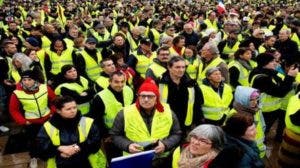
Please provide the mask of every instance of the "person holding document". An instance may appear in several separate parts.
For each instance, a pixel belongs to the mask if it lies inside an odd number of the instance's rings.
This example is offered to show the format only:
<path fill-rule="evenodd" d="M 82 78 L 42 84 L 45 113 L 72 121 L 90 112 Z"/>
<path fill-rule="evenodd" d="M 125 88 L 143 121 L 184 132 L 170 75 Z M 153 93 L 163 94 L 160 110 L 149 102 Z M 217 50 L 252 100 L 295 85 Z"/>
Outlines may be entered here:
<path fill-rule="evenodd" d="M 159 97 L 159 91 L 153 80 L 148 77 L 138 90 L 137 99 L 135 103 L 129 106 L 124 107 L 117 115 L 110 133 L 112 135 L 113 143 L 119 148 L 124 151 L 124 155 L 130 153 L 137 153 L 142 151 L 154 149 L 156 154 L 152 163 L 152 167 L 170 167 L 171 163 L 170 150 L 171 150 L 178 145 L 181 138 L 181 129 L 177 117 L 170 109 L 169 105 L 160 102 Z"/>

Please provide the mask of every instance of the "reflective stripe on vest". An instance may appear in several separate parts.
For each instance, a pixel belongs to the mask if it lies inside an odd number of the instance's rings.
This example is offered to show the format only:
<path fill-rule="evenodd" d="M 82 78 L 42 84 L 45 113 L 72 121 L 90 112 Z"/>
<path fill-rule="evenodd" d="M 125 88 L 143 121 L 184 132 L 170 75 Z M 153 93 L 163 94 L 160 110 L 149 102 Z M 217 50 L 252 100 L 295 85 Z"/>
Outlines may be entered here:
<path fill-rule="evenodd" d="M 287 107 L 285 119 L 286 128 L 295 133 L 300 135 L 300 126 L 298 125 L 294 125 L 291 121 L 290 116 L 298 112 L 300 108 L 300 101 L 299 97 L 300 91 L 299 93 L 291 97 Z"/>
<path fill-rule="evenodd" d="M 163 139 L 169 136 L 170 131 L 173 123 L 172 117 L 172 113 L 168 104 L 163 104 L 164 108 L 164 112 L 158 112 L 156 109 L 152 120 L 151 132 L 149 132 L 145 123 L 142 117 L 135 104 L 132 104 L 132 105 L 124 107 L 124 129 L 126 137 L 131 141 L 139 143 L 154 142 L 160 139 Z"/>
<path fill-rule="evenodd" d="M 161 65 L 157 64 L 159 63 L 153 62 L 149 67 L 149 69 L 151 69 L 155 77 L 155 78 L 159 79 L 157 78 L 161 78 L 163 73 L 167 71 L 167 69 Z"/>
<path fill-rule="evenodd" d="M 85 142 L 87 138 L 91 127 L 93 122 L 93 119 L 86 117 L 81 117 L 81 118 L 77 127 L 78 128 L 79 138 L 79 143 Z M 99 151 L 93 154 L 90 154 L 88 158 L 88 159 L 90 163 L 93 168 L 102 168 L 106 166 L 106 159 L 104 153 L 103 153 L 100 148 Z M 59 130 L 55 127 L 48 121 L 44 124 L 44 128 L 46 132 L 51 140 L 52 144 L 55 146 L 60 146 L 60 135 Z M 56 168 L 56 163 L 55 158 L 51 158 L 47 160 L 47 168 Z"/>
<path fill-rule="evenodd" d="M 60 84 L 60 85 L 56 87 L 55 92 L 56 95 L 61 95 L 61 88 L 66 88 L 70 90 L 75 91 L 78 95 L 85 91 L 89 89 L 88 82 L 88 80 L 81 76 L 80 77 L 80 81 L 82 85 L 81 85 L 76 82 L 70 83 L 66 83 Z M 82 115 L 84 115 L 88 113 L 90 109 L 90 103 L 88 102 L 84 102 L 86 103 L 78 104 L 77 107 L 80 111 Z"/>
<path fill-rule="evenodd" d="M 224 83 L 224 88 L 223 93 L 221 98 L 220 95 L 209 86 L 201 84 L 200 87 L 201 90 L 204 98 L 204 102 L 202 106 L 202 110 L 205 118 L 207 119 L 214 120 L 216 121 L 221 119 L 224 115 L 228 114 L 229 110 L 230 110 L 229 106 L 233 98 L 232 90 L 230 86 Z"/>
<path fill-rule="evenodd" d="M 211 68 L 216 67 L 221 63 L 223 63 L 221 62 L 225 63 L 225 61 L 219 57 L 218 57 L 213 60 L 203 69 L 203 65 L 204 66 L 202 61 L 200 61 L 198 72 L 198 74 L 197 81 L 199 85 L 202 84 L 202 80 L 206 78 L 206 71 Z"/>
<path fill-rule="evenodd" d="M 281 105 L 282 98 L 272 96 L 265 93 L 261 93 L 260 101 L 261 103 L 262 108 L 262 112 L 271 112 L 280 109 Z M 259 77 L 263 77 L 263 76 L 267 77 L 267 75 L 265 74 L 257 74 L 255 75 L 254 75 L 250 83 L 250 86 L 253 86 L 253 84 L 256 78 Z M 278 73 L 277 72 L 277 76 L 278 76 L 283 79 L 284 77 Z M 273 80 L 271 81 L 275 83 L 275 81 Z"/>
<path fill-rule="evenodd" d="M 250 85 L 248 81 L 248 76 L 249 78 L 250 71 L 245 68 L 239 61 L 235 60 L 233 61 L 231 61 L 228 66 L 229 68 L 234 67 L 236 67 L 240 73 L 239 74 L 238 82 L 243 86 L 248 86 Z M 255 62 L 251 60 L 249 61 L 251 62 L 249 62 L 252 68 L 255 68 L 257 66 L 256 62 Z"/>
<path fill-rule="evenodd" d="M 59 57 L 58 54 L 50 50 L 46 51 L 46 52 L 49 56 L 50 60 L 52 64 L 51 73 L 55 74 L 56 75 L 61 72 L 61 67 L 68 64 L 73 64 L 72 55 L 72 53 L 73 49 L 65 49 Z"/>
<path fill-rule="evenodd" d="M 22 90 L 15 90 L 14 92 L 23 107 L 24 113 L 26 119 L 37 119 L 46 116 L 50 114 L 50 110 L 48 107 L 48 93 L 47 86 L 44 84 L 40 84 L 38 92 L 33 94 L 28 94 Z"/>
<path fill-rule="evenodd" d="M 186 126 L 190 126 L 193 120 L 193 108 L 195 100 L 195 91 L 193 87 L 188 87 L 188 104 L 186 113 L 187 113 L 185 120 L 185 124 Z M 168 95 L 168 85 L 164 84 L 159 84 L 159 88 L 161 95 L 160 93 L 160 98 L 161 102 L 167 103 Z"/>
<path fill-rule="evenodd" d="M 84 59 L 86 67 L 85 70 L 87 74 L 88 77 L 93 81 L 94 81 L 99 77 L 102 70 L 101 66 L 100 68 L 100 63 L 102 59 L 101 53 L 97 52 L 96 56 L 97 54 L 97 62 L 84 50 L 80 52 L 82 53 L 81 54 Z"/>
<path fill-rule="evenodd" d="M 107 127 L 108 128 L 112 128 L 114 120 L 118 112 L 122 109 L 123 109 L 123 105 L 116 99 L 112 92 L 108 89 L 105 89 L 98 93 L 98 94 L 103 102 L 105 107 L 105 112 L 104 110 L 105 115 L 104 116 L 105 124 Z M 122 92 L 123 98 L 124 106 L 127 106 L 131 104 L 133 100 L 133 92 L 131 88 L 125 85 Z"/>
<path fill-rule="evenodd" d="M 156 52 L 152 52 L 151 56 L 149 57 L 148 57 L 144 55 L 138 55 L 137 52 L 134 52 L 134 55 L 136 58 L 137 59 L 136 70 L 144 79 L 145 77 L 145 75 L 148 68 L 153 61 L 154 58 L 156 58 Z"/>

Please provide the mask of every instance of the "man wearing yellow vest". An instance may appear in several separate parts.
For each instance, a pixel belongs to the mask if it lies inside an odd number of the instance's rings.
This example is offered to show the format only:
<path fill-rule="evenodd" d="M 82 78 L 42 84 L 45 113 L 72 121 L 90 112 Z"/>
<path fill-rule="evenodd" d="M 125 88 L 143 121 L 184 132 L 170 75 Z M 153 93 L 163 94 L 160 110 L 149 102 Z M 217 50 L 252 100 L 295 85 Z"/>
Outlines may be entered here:
<path fill-rule="evenodd" d="M 223 59 L 221 59 L 219 55 L 219 51 L 217 45 L 213 42 L 209 42 L 205 44 L 201 50 L 201 61 L 199 65 L 199 67 L 197 79 L 198 84 L 201 84 L 203 79 L 206 77 L 206 73 L 209 68 L 215 67 L 219 67 L 222 75 L 223 80 L 227 83 L 229 82 L 229 76 L 228 67 L 226 63 Z"/>
<path fill-rule="evenodd" d="M 283 97 L 285 97 L 292 88 L 292 85 L 299 70 L 293 67 L 289 69 L 286 76 L 282 77 L 279 74 L 275 69 L 277 64 L 272 54 L 263 53 L 258 55 L 256 59 L 257 61 L 257 67 L 252 70 L 249 76 L 250 85 L 254 88 L 258 89 L 261 93 L 261 103 L 263 115 L 266 123 L 266 134 L 267 134 L 275 121 L 279 119 L 275 138 L 277 141 L 281 141 L 284 127 L 285 126 L 284 121 L 285 111 L 280 109 Z"/>
<path fill-rule="evenodd" d="M 158 88 L 155 83 L 151 78 L 147 78 L 138 90 L 137 95 L 138 97 L 136 103 L 126 107 L 117 114 L 112 128 L 110 132 L 113 138 L 113 143 L 120 149 L 128 153 L 137 153 L 144 150 L 155 149 L 156 156 L 152 163 L 153 168 L 171 167 L 171 156 L 169 151 L 178 145 L 181 138 L 181 132 L 179 123 L 177 117 L 171 110 L 168 104 L 160 103 L 160 96 Z"/>
<path fill-rule="evenodd" d="M 10 113 L 15 122 L 19 125 L 24 126 L 28 140 L 31 160 L 30 165 L 32 168 L 36 163 L 36 159 L 38 156 L 37 152 L 37 148 L 35 138 L 37 134 L 43 123 L 47 121 L 54 112 L 56 110 L 52 104 L 53 99 L 54 100 L 55 96 L 54 92 L 45 84 L 40 84 L 37 80 L 36 73 L 35 75 L 33 71 L 29 70 L 25 71 L 21 74 L 21 82 L 17 84 L 16 89 L 11 96 L 9 106 Z"/>
<path fill-rule="evenodd" d="M 221 73 L 220 68 L 216 67 L 215 67 L 208 69 L 206 72 L 206 78 L 202 81 L 204 82 L 198 86 L 200 86 L 201 94 L 200 98 L 196 101 L 203 105 L 202 106 L 201 108 L 205 119 L 205 122 L 208 123 L 216 125 L 222 126 L 230 109 L 229 106 L 231 104 L 233 97 L 231 86 L 223 82 Z"/>
<path fill-rule="evenodd" d="M 218 45 L 218 48 L 220 52 L 221 58 L 225 60 L 226 62 L 230 62 L 234 58 L 234 54 L 239 48 L 240 41 L 239 43 L 238 38 L 239 31 L 235 30 L 231 30 L 233 31 L 230 31 L 228 36 L 226 40 L 221 41 Z"/>
<path fill-rule="evenodd" d="M 108 135 L 108 131 L 112 128 L 114 120 L 118 112 L 126 106 L 131 105 L 133 102 L 134 94 L 131 88 L 126 85 L 126 81 L 124 73 L 120 71 L 116 71 L 111 74 L 109 80 L 109 86 L 105 89 L 99 92 L 94 98 L 91 106 L 90 117 L 94 119 L 101 130 L 104 136 L 104 146 L 106 153 L 107 159 L 109 160 L 114 157 L 120 156 L 119 150 L 113 145 L 111 140 L 111 136 Z"/>
<path fill-rule="evenodd" d="M 154 58 L 152 63 L 147 70 L 146 75 L 146 77 L 150 77 L 157 82 L 161 78 L 163 73 L 166 71 L 167 71 L 167 64 L 170 58 L 169 47 L 166 46 L 158 48 L 157 53 L 157 58 Z"/>
<path fill-rule="evenodd" d="M 109 78 L 112 73 L 116 71 L 116 69 L 115 64 L 114 64 L 112 59 L 110 58 L 104 58 L 100 63 L 100 67 L 101 67 L 103 71 L 101 72 L 99 77 L 96 79 L 95 84 L 96 82 L 95 88 L 96 92 L 98 92 L 102 90 L 107 88 L 109 85 Z"/>
<path fill-rule="evenodd" d="M 159 80 L 160 98 L 161 101 L 170 105 L 170 107 L 178 117 L 180 125 L 183 131 L 183 133 L 187 133 L 191 128 L 191 126 L 195 125 L 199 125 L 203 119 L 203 116 L 201 110 L 201 105 L 199 102 L 200 91 L 196 81 L 192 80 L 185 71 L 186 69 L 186 63 L 183 57 L 175 56 L 177 57 L 172 57 L 168 63 L 168 70 L 163 74 L 161 79 Z"/>

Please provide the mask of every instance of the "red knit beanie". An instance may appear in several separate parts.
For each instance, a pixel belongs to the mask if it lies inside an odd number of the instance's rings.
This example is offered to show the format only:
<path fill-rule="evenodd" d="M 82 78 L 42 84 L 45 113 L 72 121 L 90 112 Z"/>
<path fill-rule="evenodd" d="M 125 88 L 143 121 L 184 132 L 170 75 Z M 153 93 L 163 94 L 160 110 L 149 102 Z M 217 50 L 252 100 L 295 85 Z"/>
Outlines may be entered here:
<path fill-rule="evenodd" d="M 141 92 L 145 91 L 149 92 L 153 92 L 156 95 L 157 99 L 156 99 L 157 101 L 155 107 L 159 112 L 163 112 L 164 111 L 164 107 L 163 106 L 160 102 L 160 97 L 159 90 L 153 79 L 149 78 L 147 78 L 142 84 L 139 89 L 137 93 L 138 93 L 138 96 Z M 138 98 L 136 101 L 136 106 L 139 110 L 140 108 L 140 104 Z"/>

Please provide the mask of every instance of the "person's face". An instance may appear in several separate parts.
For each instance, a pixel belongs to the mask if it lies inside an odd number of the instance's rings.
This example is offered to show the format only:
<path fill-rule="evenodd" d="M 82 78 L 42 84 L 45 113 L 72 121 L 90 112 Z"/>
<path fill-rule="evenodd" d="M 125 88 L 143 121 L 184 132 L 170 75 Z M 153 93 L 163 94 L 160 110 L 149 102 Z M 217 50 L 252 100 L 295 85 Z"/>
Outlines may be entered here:
<path fill-rule="evenodd" d="M 33 60 L 35 60 L 37 57 L 36 51 L 32 50 L 29 54 L 28 57 Z"/>
<path fill-rule="evenodd" d="M 124 40 L 121 36 L 117 36 L 116 38 L 115 36 L 114 44 L 117 46 L 123 46 L 125 42 Z"/>
<path fill-rule="evenodd" d="M 120 75 L 115 75 L 112 77 L 112 81 L 111 79 L 110 84 L 111 88 L 117 92 L 122 92 L 123 88 L 124 87 L 126 82 L 125 77 L 124 75 L 118 76 Z"/>
<path fill-rule="evenodd" d="M 289 37 L 289 36 L 287 32 L 283 30 L 284 31 L 280 31 L 279 34 L 279 40 L 282 41 L 286 41 Z"/>
<path fill-rule="evenodd" d="M 277 66 L 277 63 L 275 59 L 274 59 L 266 65 L 263 67 L 267 69 L 275 70 Z"/>
<path fill-rule="evenodd" d="M 186 69 L 186 65 L 184 61 L 177 61 L 176 63 L 175 61 L 171 67 L 169 65 L 168 67 L 168 71 L 169 69 L 170 76 L 172 76 L 176 78 L 181 78 L 184 74 Z"/>
<path fill-rule="evenodd" d="M 63 42 L 59 40 L 57 40 L 54 45 L 54 49 L 59 53 L 63 51 L 64 49 Z"/>
<path fill-rule="evenodd" d="M 205 59 L 206 61 L 210 61 L 212 59 L 213 55 L 210 50 L 209 46 L 208 45 L 204 45 L 201 51 L 201 57 Z"/>
<path fill-rule="evenodd" d="M 4 49 L 7 54 L 11 55 L 16 53 L 17 51 L 16 45 L 14 44 L 7 44 L 5 48 Z"/>
<path fill-rule="evenodd" d="M 151 50 L 152 44 L 141 44 L 142 51 L 143 50 L 147 52 L 151 52 Z"/>
<path fill-rule="evenodd" d="M 245 134 L 241 137 L 247 140 L 254 141 L 257 133 L 256 127 L 254 123 L 250 126 L 249 126 L 245 132 Z"/>
<path fill-rule="evenodd" d="M 14 58 L 13 63 L 16 68 L 21 68 L 22 67 L 22 63 L 17 59 L 15 59 Z"/>
<path fill-rule="evenodd" d="M 17 29 L 17 24 L 15 23 L 10 23 L 9 25 L 9 29 L 13 31 Z"/>
<path fill-rule="evenodd" d="M 267 46 L 273 47 L 276 41 L 276 38 L 274 37 L 272 37 L 266 41 Z"/>
<path fill-rule="evenodd" d="M 73 102 L 68 102 L 64 104 L 64 105 L 61 109 L 57 109 L 57 113 L 61 115 L 61 117 L 65 118 L 66 119 L 71 119 L 75 117 L 77 113 L 77 105 L 75 101 L 71 101 Z"/>
<path fill-rule="evenodd" d="M 30 88 L 35 84 L 35 80 L 34 80 L 30 78 L 22 78 L 21 83 L 22 81 L 22 83 L 25 87 Z"/>
<path fill-rule="evenodd" d="M 193 28 L 191 24 L 188 24 L 184 26 L 184 31 L 188 34 L 192 34 L 193 30 Z"/>
<path fill-rule="evenodd" d="M 72 68 L 66 72 L 64 76 L 65 76 L 66 79 L 74 80 L 77 79 L 78 75 L 77 76 L 77 71 L 74 67 Z"/>
<path fill-rule="evenodd" d="M 115 65 L 114 64 L 112 60 L 108 60 L 108 61 L 103 62 L 103 71 L 107 74 L 111 74 L 116 71 Z"/>
<path fill-rule="evenodd" d="M 252 56 L 252 52 L 250 50 L 246 50 L 240 57 L 242 59 L 248 61 L 250 61 Z"/>
<path fill-rule="evenodd" d="M 188 48 L 186 48 L 184 52 L 184 56 L 185 56 L 189 58 L 193 57 L 193 50 L 192 50 Z"/>
<path fill-rule="evenodd" d="M 172 27 L 168 29 L 167 28 L 166 34 L 171 35 L 169 36 L 173 36 L 175 33 L 175 29 L 176 28 Z"/>
<path fill-rule="evenodd" d="M 169 54 L 169 50 L 161 50 L 157 56 L 158 60 L 161 62 L 167 63 L 169 60 L 169 56 L 170 58 Z"/>
<path fill-rule="evenodd" d="M 194 155 L 198 156 L 203 155 L 211 151 L 212 149 L 212 142 L 208 139 L 202 137 L 192 136 L 191 135 L 190 146 L 189 144 L 189 149 L 192 155 Z"/>
<path fill-rule="evenodd" d="M 85 43 L 85 45 L 88 49 L 92 50 L 96 49 L 96 43 L 88 42 L 90 43 Z"/>
<path fill-rule="evenodd" d="M 257 108 L 259 103 L 259 97 L 254 98 L 250 99 L 249 106 L 251 108 Z"/>
<path fill-rule="evenodd" d="M 218 71 L 215 71 L 207 77 L 210 82 L 215 83 L 220 83 L 222 81 L 222 77 L 221 72 L 217 70 Z"/>
<path fill-rule="evenodd" d="M 143 91 L 138 95 L 138 99 L 141 106 L 143 108 L 146 110 L 152 110 L 156 104 L 157 99 L 156 95 L 152 92 L 148 91 Z"/>
<path fill-rule="evenodd" d="M 185 39 L 180 39 L 180 41 L 175 45 L 178 47 L 184 47 L 185 43 Z"/>
<path fill-rule="evenodd" d="M 71 30 L 70 28 L 69 35 L 74 38 L 78 37 L 79 32 L 77 28 L 72 28 Z"/>

